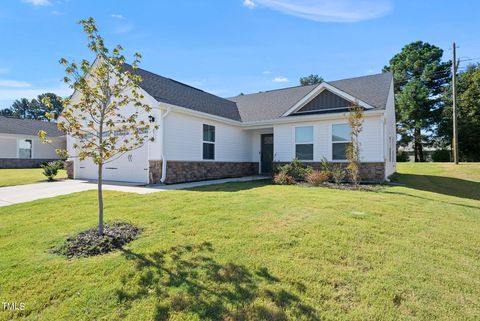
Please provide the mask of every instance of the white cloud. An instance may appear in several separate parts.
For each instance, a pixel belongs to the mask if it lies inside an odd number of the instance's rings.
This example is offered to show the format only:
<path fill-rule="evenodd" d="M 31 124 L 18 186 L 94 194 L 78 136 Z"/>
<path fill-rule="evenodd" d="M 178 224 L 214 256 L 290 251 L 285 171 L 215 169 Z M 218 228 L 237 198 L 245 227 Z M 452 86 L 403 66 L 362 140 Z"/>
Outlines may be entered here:
<path fill-rule="evenodd" d="M 125 17 L 121 14 L 112 14 L 111 17 L 119 19 L 125 19 Z"/>
<path fill-rule="evenodd" d="M 267 75 L 267 74 L 271 74 L 272 72 L 268 70 L 266 70 L 262 72 L 262 74 Z"/>
<path fill-rule="evenodd" d="M 57 87 L 33 88 L 29 88 L 21 89 L 17 88 L 13 89 L 4 89 L 0 88 L 0 101 L 11 101 L 22 98 L 32 99 L 43 93 L 50 92 L 54 93 L 60 96 L 64 97 L 68 96 L 72 94 L 72 89 L 65 85 L 62 85 Z"/>
<path fill-rule="evenodd" d="M 56 10 L 54 10 L 50 12 L 52 13 L 50 14 L 58 16 L 63 15 L 64 15 L 64 13 Z"/>
<path fill-rule="evenodd" d="M 254 9 L 257 5 L 251 0 L 244 0 L 243 2 L 243 6 L 244 6 L 250 9 Z"/>
<path fill-rule="evenodd" d="M 257 5 L 269 8 L 287 14 L 310 20 L 325 22 L 355 22 L 377 18 L 388 14 L 392 9 L 391 0 L 255 0 Z"/>
<path fill-rule="evenodd" d="M 18 88 L 22 88 L 31 87 L 31 84 L 27 82 L 23 81 L 12 80 L 4 79 L 0 79 L 0 87 Z"/>
<path fill-rule="evenodd" d="M 31 4 L 35 6 L 47 6 L 51 5 L 51 4 L 50 0 L 22 0 L 25 2 Z"/>
<path fill-rule="evenodd" d="M 289 82 L 288 78 L 281 76 L 277 77 L 276 77 L 271 81 L 278 83 L 282 83 Z"/>

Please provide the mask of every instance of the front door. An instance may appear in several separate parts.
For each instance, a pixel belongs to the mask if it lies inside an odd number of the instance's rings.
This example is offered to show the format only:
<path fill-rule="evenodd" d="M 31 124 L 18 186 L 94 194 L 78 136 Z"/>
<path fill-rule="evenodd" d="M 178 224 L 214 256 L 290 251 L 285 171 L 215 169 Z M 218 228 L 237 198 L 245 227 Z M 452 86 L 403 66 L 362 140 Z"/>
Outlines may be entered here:
<path fill-rule="evenodd" d="M 261 173 L 265 174 L 269 174 L 272 172 L 273 158 L 273 134 L 262 134 L 261 137 L 261 167 L 260 169 Z"/>

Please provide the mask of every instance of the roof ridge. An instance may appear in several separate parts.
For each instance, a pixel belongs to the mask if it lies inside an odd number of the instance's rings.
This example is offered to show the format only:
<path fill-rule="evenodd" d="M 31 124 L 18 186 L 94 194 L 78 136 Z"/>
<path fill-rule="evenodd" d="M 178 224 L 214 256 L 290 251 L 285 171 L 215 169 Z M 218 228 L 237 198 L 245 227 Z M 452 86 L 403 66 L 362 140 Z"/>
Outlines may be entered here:
<path fill-rule="evenodd" d="M 247 96 L 260 94 L 278 91 L 291 89 L 304 87 L 315 86 L 319 84 L 314 84 L 312 85 L 300 85 L 288 87 L 274 89 L 263 91 L 258 92 L 254 93 L 250 93 L 242 95 L 240 95 L 229 97 L 227 99 L 239 97 L 243 96 Z"/>
<path fill-rule="evenodd" d="M 255 95 L 277 91 L 293 89 L 303 87 L 314 86 L 318 85 L 322 83 L 328 83 L 328 84 L 337 82 L 342 81 L 355 80 L 361 78 L 373 77 L 378 76 L 385 74 L 392 74 L 392 72 L 388 71 L 386 72 L 382 72 L 374 74 L 353 77 L 340 79 L 335 80 L 323 81 L 321 83 L 310 85 L 300 85 L 281 88 L 263 91 L 241 95 L 239 95 L 226 98 L 229 99 L 233 99 L 238 97 Z"/>
<path fill-rule="evenodd" d="M 353 80 L 361 78 L 373 77 L 382 75 L 387 74 L 392 74 L 392 72 L 388 71 L 386 72 L 382 72 L 374 74 L 359 76 L 352 77 L 348 78 L 334 80 L 330 81 L 325 81 L 328 83 L 342 81 Z"/>

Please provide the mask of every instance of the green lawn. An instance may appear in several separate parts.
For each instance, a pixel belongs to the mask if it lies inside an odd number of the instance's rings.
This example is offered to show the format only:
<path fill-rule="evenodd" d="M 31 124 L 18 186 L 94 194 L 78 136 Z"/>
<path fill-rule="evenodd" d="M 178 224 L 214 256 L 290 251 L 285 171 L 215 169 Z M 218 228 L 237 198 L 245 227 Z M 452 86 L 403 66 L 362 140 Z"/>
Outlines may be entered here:
<path fill-rule="evenodd" d="M 46 182 L 46 177 L 42 173 L 43 169 L 38 168 L 28 169 L 0 169 L 0 187 L 19 185 L 35 183 L 42 182 Z M 59 179 L 66 178 L 66 170 L 60 170 L 56 178 Z"/>
<path fill-rule="evenodd" d="M 69 260 L 49 253 L 49 248 L 59 244 L 69 235 L 96 225 L 96 192 L 92 191 L 0 208 L 0 302 L 25 303 L 25 311 L 0 311 L 0 319 L 43 320 L 262 320 L 473 320 L 480 316 L 480 164 L 463 164 L 457 167 L 447 164 L 400 164 L 396 180 L 408 186 L 386 187 L 378 192 L 347 191 L 291 186 L 273 186 L 265 182 L 225 184 L 187 191 L 171 191 L 145 195 L 105 192 L 106 220 L 125 220 L 144 228 L 143 234 L 123 251 L 97 257 Z"/>

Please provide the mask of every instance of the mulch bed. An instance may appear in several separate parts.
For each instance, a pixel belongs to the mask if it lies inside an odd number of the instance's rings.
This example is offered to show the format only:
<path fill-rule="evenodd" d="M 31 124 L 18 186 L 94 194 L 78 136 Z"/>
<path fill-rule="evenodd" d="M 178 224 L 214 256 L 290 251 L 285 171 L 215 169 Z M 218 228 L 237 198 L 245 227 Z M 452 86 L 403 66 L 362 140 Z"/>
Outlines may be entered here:
<path fill-rule="evenodd" d="M 361 184 L 357 187 L 351 184 L 342 183 L 337 185 L 333 183 L 328 182 L 323 184 L 319 186 L 314 186 L 308 183 L 304 182 L 301 182 L 297 184 L 304 187 L 321 187 L 333 189 L 345 190 L 366 191 L 370 191 L 375 192 L 380 190 L 384 188 L 385 186 L 386 185 L 376 184 Z"/>
<path fill-rule="evenodd" d="M 74 236 L 69 237 L 61 246 L 52 249 L 52 253 L 68 257 L 68 258 L 79 257 L 86 257 L 104 254 L 121 248 L 126 244 L 137 238 L 142 231 L 140 228 L 130 224 L 122 222 L 114 222 L 116 223 L 105 224 L 103 236 L 98 234 L 98 227 L 93 228 L 82 232 Z"/>

